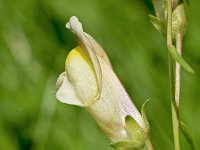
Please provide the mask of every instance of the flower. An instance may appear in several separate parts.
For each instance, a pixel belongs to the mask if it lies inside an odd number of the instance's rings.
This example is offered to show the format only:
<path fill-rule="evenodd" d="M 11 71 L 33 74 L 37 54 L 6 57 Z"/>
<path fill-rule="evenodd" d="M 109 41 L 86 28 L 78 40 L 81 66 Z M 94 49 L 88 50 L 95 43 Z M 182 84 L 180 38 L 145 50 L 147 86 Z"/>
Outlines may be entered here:
<path fill-rule="evenodd" d="M 59 77 L 57 81 L 57 91 L 56 96 L 58 100 L 64 103 L 78 106 L 83 107 L 92 115 L 100 127 L 113 143 L 112 145 L 116 147 L 138 148 L 143 146 L 145 142 L 147 137 L 146 130 L 147 129 L 145 121 L 131 100 L 120 81 L 114 72 L 111 65 L 109 59 L 101 46 L 88 34 L 83 31 L 82 25 L 74 15 L 66 25 L 66 27 L 76 34 L 78 40 L 79 46 L 73 49 L 68 55 L 66 59 L 65 67 L 65 71 Z"/>

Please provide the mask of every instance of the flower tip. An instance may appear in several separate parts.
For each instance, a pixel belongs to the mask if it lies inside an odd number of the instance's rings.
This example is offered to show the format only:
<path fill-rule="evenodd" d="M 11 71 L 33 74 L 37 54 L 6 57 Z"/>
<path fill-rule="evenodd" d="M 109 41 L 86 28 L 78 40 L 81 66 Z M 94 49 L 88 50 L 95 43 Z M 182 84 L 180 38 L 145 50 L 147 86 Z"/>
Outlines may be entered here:
<path fill-rule="evenodd" d="M 80 38 L 82 37 L 83 31 L 83 30 L 81 22 L 79 22 L 78 18 L 76 16 L 72 16 L 69 21 L 70 22 L 67 22 L 65 26 L 66 26 L 66 28 L 71 30 L 73 32 Z"/>
<path fill-rule="evenodd" d="M 72 16 L 70 19 L 70 20 L 74 20 L 78 21 L 78 18 L 76 16 Z"/>
<path fill-rule="evenodd" d="M 71 29 L 71 24 L 77 22 L 79 22 L 77 17 L 76 16 L 72 16 L 69 20 L 70 21 L 66 23 L 65 27 L 69 29 Z"/>

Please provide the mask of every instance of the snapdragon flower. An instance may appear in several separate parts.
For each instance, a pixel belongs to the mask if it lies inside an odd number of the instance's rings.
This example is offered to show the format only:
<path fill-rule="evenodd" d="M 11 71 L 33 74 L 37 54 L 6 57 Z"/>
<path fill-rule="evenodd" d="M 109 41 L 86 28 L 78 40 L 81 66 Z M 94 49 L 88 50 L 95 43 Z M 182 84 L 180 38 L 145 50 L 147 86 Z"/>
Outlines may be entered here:
<path fill-rule="evenodd" d="M 83 31 L 82 25 L 74 15 L 65 26 L 72 31 L 77 37 L 78 42 L 78 46 L 72 50 L 68 55 L 66 59 L 65 67 L 65 71 L 59 77 L 57 81 L 57 87 L 58 89 L 56 95 L 57 99 L 62 102 L 68 104 L 83 107 L 93 116 L 99 126 L 112 142 L 112 145 L 117 148 L 125 149 L 139 149 L 143 147 L 145 143 L 148 138 L 147 132 L 147 125 L 140 113 L 135 106 L 118 78 L 114 72 L 111 65 L 110 61 L 108 57 L 101 46 L 88 34 Z"/>

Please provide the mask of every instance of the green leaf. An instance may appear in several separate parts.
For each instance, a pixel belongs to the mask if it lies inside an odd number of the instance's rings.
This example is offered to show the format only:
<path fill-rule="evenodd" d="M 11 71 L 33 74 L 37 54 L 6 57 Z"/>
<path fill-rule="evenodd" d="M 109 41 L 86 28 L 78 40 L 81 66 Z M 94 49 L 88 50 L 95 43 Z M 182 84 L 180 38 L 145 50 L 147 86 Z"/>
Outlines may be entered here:
<path fill-rule="evenodd" d="M 195 72 L 190 66 L 182 57 L 178 52 L 174 45 L 168 45 L 168 47 L 169 51 L 175 60 L 186 70 L 191 73 L 195 73 Z"/>
<path fill-rule="evenodd" d="M 190 145 L 192 150 L 199 150 L 198 146 L 192 135 L 186 126 L 183 122 L 180 122 L 180 127 L 183 134 L 187 140 Z"/>
<path fill-rule="evenodd" d="M 151 23 L 152 23 L 156 30 L 158 30 L 161 34 L 162 32 L 162 23 L 160 19 L 155 16 L 149 14 L 149 18 Z"/>
<path fill-rule="evenodd" d="M 164 21 L 161 20 L 157 17 L 149 14 L 148 16 L 149 16 L 150 21 L 156 30 L 158 30 L 165 38 L 166 34 L 166 26 L 164 22 Z"/>
<path fill-rule="evenodd" d="M 151 125 L 149 125 L 147 117 L 145 112 L 146 110 L 147 105 L 149 101 L 149 99 L 145 101 L 143 105 L 141 110 L 141 114 L 145 122 L 146 126 L 146 132 L 149 136 L 150 126 Z"/>

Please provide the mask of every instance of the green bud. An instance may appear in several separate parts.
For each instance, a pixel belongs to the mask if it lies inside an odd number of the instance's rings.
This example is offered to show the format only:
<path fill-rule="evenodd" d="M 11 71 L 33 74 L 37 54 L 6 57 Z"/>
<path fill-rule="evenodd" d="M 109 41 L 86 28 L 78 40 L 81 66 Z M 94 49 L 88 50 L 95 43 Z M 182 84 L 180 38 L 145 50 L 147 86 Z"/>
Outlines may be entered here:
<path fill-rule="evenodd" d="M 181 34 L 182 38 L 184 36 L 187 26 L 186 16 L 185 15 L 185 11 L 183 3 L 179 5 L 175 8 L 175 9 L 172 14 L 172 36 L 173 40 L 177 40 L 176 39 L 177 34 Z"/>

